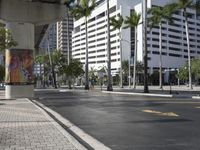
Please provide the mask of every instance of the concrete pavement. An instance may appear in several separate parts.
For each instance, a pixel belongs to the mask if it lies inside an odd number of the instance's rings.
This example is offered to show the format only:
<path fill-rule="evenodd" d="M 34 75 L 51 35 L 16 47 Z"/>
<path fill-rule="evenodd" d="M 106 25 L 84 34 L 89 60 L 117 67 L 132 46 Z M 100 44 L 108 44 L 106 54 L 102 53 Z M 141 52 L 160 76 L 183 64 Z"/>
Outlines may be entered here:
<path fill-rule="evenodd" d="M 0 91 L 0 149 L 3 150 L 86 150 L 86 148 L 82 145 L 56 122 L 45 112 L 40 108 L 27 99 L 22 99 L 4 100 L 4 91 Z"/>
<path fill-rule="evenodd" d="M 191 90 L 185 85 L 176 86 L 178 85 L 172 85 L 171 88 L 173 92 L 173 90 L 176 91 L 191 91 L 195 92 L 193 91 L 198 92 L 200 92 L 200 86 L 193 86 L 193 89 Z M 160 89 L 159 86 L 153 86 L 149 85 L 148 88 L 149 86 L 149 90 L 153 90 L 154 92 L 154 90 L 159 91 L 168 91 L 170 90 L 170 86 L 169 85 L 165 85 L 163 86 L 163 90 Z M 144 87 L 142 86 L 136 86 L 136 89 L 139 90 L 143 90 Z M 124 86 L 124 89 L 131 89 L 127 86 Z M 116 86 L 117 87 L 113 87 L 116 89 L 120 89 L 120 88 Z M 132 89 L 132 86 L 131 87 Z"/>

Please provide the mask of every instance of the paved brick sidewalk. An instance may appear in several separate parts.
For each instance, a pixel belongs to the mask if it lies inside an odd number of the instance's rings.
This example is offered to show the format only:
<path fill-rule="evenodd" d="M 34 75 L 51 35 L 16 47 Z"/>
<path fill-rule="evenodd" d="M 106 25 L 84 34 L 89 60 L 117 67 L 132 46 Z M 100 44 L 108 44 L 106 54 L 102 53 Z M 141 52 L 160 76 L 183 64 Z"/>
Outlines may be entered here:
<path fill-rule="evenodd" d="M 79 149 L 84 150 L 85 148 L 79 143 L 68 133 L 42 110 L 27 99 L 18 99 L 16 100 L 0 100 L 0 150 L 75 150 Z"/>

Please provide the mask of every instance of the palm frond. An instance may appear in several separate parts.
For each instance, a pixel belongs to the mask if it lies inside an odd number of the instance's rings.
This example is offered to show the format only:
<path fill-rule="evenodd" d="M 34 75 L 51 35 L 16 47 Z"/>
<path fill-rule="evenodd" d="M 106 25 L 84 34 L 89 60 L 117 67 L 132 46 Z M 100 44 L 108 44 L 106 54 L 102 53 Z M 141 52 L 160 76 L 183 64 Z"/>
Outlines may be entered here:
<path fill-rule="evenodd" d="M 120 15 L 119 14 L 117 19 L 114 17 L 110 18 L 110 25 L 113 26 L 114 31 L 115 29 L 119 29 L 123 26 L 124 20 L 122 16 Z"/>
<path fill-rule="evenodd" d="M 174 24 L 173 23 L 172 15 L 178 8 L 176 3 L 171 3 L 173 4 L 168 4 L 163 7 L 155 7 L 151 8 L 148 12 L 151 16 L 148 19 L 148 25 L 150 28 L 151 29 L 155 26 L 161 23 L 163 19 L 164 19 L 170 22 L 170 24 Z"/>
<path fill-rule="evenodd" d="M 79 19 L 83 17 L 89 17 L 94 9 L 95 9 L 96 5 L 95 0 L 81 0 L 79 4 L 78 2 L 77 5 L 71 9 L 71 12 L 72 16 L 76 18 L 77 19 Z"/>
<path fill-rule="evenodd" d="M 134 12 L 131 13 L 129 18 L 129 16 L 126 16 L 126 17 L 124 22 L 126 26 L 123 28 L 125 29 L 129 27 L 135 27 L 139 25 L 140 19 L 141 18 L 141 14 L 139 14 L 134 11 Z"/>
<path fill-rule="evenodd" d="M 77 5 L 78 6 L 76 6 L 71 10 L 71 14 L 75 19 L 79 19 L 85 16 L 85 12 L 83 8 Z"/>
<path fill-rule="evenodd" d="M 74 5 L 75 0 L 65 0 L 64 3 L 64 5 L 68 8 L 70 8 L 73 3 Z"/>

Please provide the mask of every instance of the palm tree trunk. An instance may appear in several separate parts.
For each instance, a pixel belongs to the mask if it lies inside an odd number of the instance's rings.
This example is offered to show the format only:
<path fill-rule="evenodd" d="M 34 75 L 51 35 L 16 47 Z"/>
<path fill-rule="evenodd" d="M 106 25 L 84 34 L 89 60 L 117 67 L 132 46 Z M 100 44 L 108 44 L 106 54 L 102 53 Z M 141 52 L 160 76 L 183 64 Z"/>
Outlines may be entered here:
<path fill-rule="evenodd" d="M 143 0 L 143 43 L 144 41 L 143 47 L 144 53 L 143 57 L 144 65 L 144 93 L 149 93 L 148 86 L 148 58 L 147 54 L 148 56 L 147 49 L 147 0 Z"/>
<path fill-rule="evenodd" d="M 187 16 L 186 7 L 184 10 L 185 20 L 185 24 L 186 34 L 187 42 L 188 56 L 188 65 L 189 79 L 189 88 L 192 89 L 193 89 L 192 84 L 191 68 L 191 63 L 190 48 L 190 44 L 189 35 L 188 20 Z"/>
<path fill-rule="evenodd" d="M 107 63 L 108 67 L 107 65 L 108 69 L 108 80 L 107 91 L 113 91 L 112 85 L 112 81 L 111 68 L 111 58 L 110 43 L 110 26 L 109 11 L 109 0 L 107 0 L 107 41 L 108 39 L 107 44 L 107 56 L 108 58 Z"/>
<path fill-rule="evenodd" d="M 160 22 L 159 25 L 159 51 L 160 55 L 159 53 L 160 58 L 159 67 L 159 85 L 160 89 L 163 89 L 162 80 L 162 22 Z"/>
<path fill-rule="evenodd" d="M 120 87 L 123 88 L 123 74 L 122 61 L 122 39 L 121 30 L 119 30 L 119 34 L 120 46 Z"/>
<path fill-rule="evenodd" d="M 70 43 L 69 30 L 69 8 L 67 8 L 67 51 L 68 55 L 67 53 L 68 57 L 68 62 L 67 62 L 69 66 L 70 62 L 70 53 L 71 55 L 70 50 Z"/>
<path fill-rule="evenodd" d="M 67 6 L 67 63 L 69 67 L 71 56 L 70 48 L 70 44 L 69 29 L 69 9 Z M 71 76 L 68 76 L 68 85 L 69 89 L 73 89 L 71 87 Z"/>
<path fill-rule="evenodd" d="M 135 28 L 135 44 L 134 57 L 134 65 L 133 78 L 133 87 L 135 90 L 136 86 L 136 73 L 137 65 L 136 67 L 137 63 L 137 25 Z"/>
<path fill-rule="evenodd" d="M 41 83 L 40 87 L 41 87 L 43 82 L 42 79 L 42 65 L 43 64 L 39 63 L 40 69 L 40 81 Z"/>
<path fill-rule="evenodd" d="M 52 63 L 52 74 L 53 78 L 54 88 L 57 89 L 56 76 L 54 68 L 54 65 Z"/>
<path fill-rule="evenodd" d="M 71 76 L 69 76 L 68 79 L 68 88 L 71 89 L 72 89 L 71 82 Z M 70 79 L 69 80 L 69 78 L 70 78 Z"/>
<path fill-rule="evenodd" d="M 88 71 L 88 39 L 87 24 L 87 17 L 85 18 L 85 22 L 86 36 L 86 51 L 85 66 L 85 90 L 89 90 L 89 86 Z"/>

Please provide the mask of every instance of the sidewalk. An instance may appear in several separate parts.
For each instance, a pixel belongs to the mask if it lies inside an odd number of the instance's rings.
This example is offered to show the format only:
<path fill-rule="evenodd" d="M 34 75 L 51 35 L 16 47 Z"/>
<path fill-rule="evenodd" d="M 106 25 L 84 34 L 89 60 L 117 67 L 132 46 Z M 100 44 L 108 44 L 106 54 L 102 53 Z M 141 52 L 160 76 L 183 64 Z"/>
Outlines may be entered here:
<path fill-rule="evenodd" d="M 4 99 L 4 92 L 0 90 L 0 150 L 83 150 L 87 149 L 79 143 L 67 132 L 57 123 L 45 112 L 40 108 L 27 99 L 7 100 Z"/>
<path fill-rule="evenodd" d="M 191 91 L 188 86 L 183 85 L 179 86 L 174 85 L 172 86 L 163 86 L 163 89 L 160 89 L 159 86 L 148 86 L 149 88 L 149 93 L 145 93 L 143 92 L 144 87 L 142 86 L 137 86 L 136 89 L 133 89 L 131 85 L 130 89 L 128 86 L 123 86 L 125 87 L 121 88 L 118 86 L 113 86 L 113 91 L 110 91 L 112 92 L 105 90 L 108 88 L 105 86 L 102 87 L 102 93 L 119 94 L 128 95 L 145 96 L 162 97 L 166 97 L 170 98 L 172 97 L 187 98 L 191 98 L 200 99 L 200 86 L 193 86 L 193 88 Z M 98 91 L 101 90 L 101 88 L 99 86 L 95 86 L 93 90 L 96 91 L 94 90 Z M 79 87 L 81 86 L 77 87 L 75 88 L 77 89 L 84 89 L 84 87 Z M 171 88 L 171 92 L 170 90 Z"/>
<path fill-rule="evenodd" d="M 191 91 L 188 87 L 184 86 L 172 86 L 170 92 L 170 86 L 163 86 L 163 89 L 160 89 L 159 86 L 149 86 L 149 93 L 144 93 L 143 90 L 144 87 L 142 86 L 137 86 L 136 89 L 131 88 L 127 87 L 121 88 L 115 88 L 113 94 L 126 94 L 131 95 L 146 96 L 161 97 L 165 97 L 172 98 L 170 97 L 183 98 L 191 98 L 195 97 L 195 99 L 200 99 L 199 95 L 200 93 L 200 87 L 193 87 L 193 88 Z"/>

